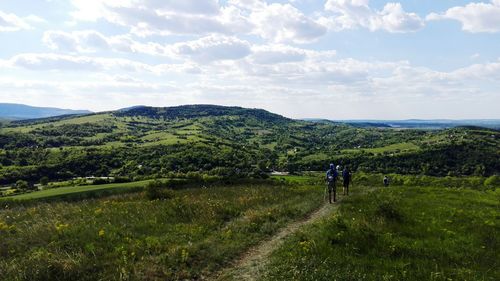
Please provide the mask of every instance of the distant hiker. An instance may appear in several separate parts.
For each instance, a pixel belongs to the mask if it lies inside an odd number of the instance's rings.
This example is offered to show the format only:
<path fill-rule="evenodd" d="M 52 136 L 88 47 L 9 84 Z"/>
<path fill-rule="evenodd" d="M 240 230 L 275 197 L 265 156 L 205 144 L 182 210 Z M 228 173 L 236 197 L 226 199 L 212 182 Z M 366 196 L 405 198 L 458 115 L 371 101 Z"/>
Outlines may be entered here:
<path fill-rule="evenodd" d="M 338 172 L 335 168 L 335 166 L 334 164 L 330 164 L 330 167 L 326 174 L 326 180 L 328 184 L 329 202 L 332 203 L 332 199 L 331 197 L 333 191 L 333 202 L 336 202 L 336 183 L 338 176 Z"/>
<path fill-rule="evenodd" d="M 383 181 L 385 187 L 388 187 L 389 185 L 389 180 L 387 176 L 384 176 Z"/>
<path fill-rule="evenodd" d="M 348 166 L 346 166 L 343 171 L 342 173 L 343 181 L 343 195 L 348 195 L 349 193 L 349 185 L 351 181 L 351 174 L 349 170 Z"/>

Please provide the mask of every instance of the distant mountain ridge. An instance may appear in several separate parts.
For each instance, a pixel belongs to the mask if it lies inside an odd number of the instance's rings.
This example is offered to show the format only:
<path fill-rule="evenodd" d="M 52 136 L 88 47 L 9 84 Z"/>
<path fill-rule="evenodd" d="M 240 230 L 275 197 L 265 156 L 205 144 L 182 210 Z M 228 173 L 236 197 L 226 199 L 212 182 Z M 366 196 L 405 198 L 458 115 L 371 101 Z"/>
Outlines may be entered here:
<path fill-rule="evenodd" d="M 315 119 L 308 118 L 303 120 L 314 122 L 319 122 L 326 123 L 330 122 L 335 123 L 342 123 L 357 127 L 366 128 L 392 128 L 399 129 L 444 129 L 467 126 L 474 126 L 495 129 L 500 129 L 500 119 L 465 119 L 461 120 L 445 119 L 431 119 L 427 120 L 423 119 L 393 120 L 337 120 Z"/>
<path fill-rule="evenodd" d="M 38 107 L 21 104 L 5 103 L 0 103 L 0 119 L 15 120 L 35 119 L 40 118 L 44 118 L 58 116 L 62 115 L 83 114 L 89 114 L 94 112 L 87 110 L 78 110 L 66 109 L 47 107 Z"/>

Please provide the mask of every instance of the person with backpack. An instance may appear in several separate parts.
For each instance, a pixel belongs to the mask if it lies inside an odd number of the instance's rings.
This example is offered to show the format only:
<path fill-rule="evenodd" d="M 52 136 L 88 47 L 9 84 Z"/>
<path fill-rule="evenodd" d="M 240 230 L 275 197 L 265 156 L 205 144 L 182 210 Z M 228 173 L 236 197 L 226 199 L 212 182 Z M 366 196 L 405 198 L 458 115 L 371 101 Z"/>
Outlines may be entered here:
<path fill-rule="evenodd" d="M 326 174 L 326 179 L 328 186 L 329 199 L 329 203 L 332 203 L 332 192 L 333 194 L 333 202 L 336 202 L 336 183 L 338 176 L 338 172 L 335 168 L 335 166 L 334 164 L 330 164 L 330 168 L 328 170 Z"/>
<path fill-rule="evenodd" d="M 343 181 L 343 195 L 349 195 L 349 183 L 350 185 L 352 175 L 351 174 L 349 170 L 348 166 L 345 166 L 345 167 L 342 173 Z"/>
<path fill-rule="evenodd" d="M 385 187 L 388 187 L 389 185 L 389 178 L 386 176 L 384 176 L 383 181 Z"/>

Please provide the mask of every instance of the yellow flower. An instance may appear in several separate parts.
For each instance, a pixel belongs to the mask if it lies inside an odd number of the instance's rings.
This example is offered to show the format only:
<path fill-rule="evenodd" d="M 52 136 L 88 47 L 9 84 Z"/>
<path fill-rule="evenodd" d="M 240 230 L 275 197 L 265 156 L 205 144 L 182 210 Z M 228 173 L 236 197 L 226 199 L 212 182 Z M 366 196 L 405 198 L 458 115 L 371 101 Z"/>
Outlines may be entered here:
<path fill-rule="evenodd" d="M 95 210 L 95 214 L 97 215 L 102 213 L 102 209 L 100 208 L 99 208 Z"/>
<path fill-rule="evenodd" d="M 69 227 L 69 224 L 60 223 L 56 223 L 55 226 L 55 227 L 58 232 L 62 232 L 63 231 Z"/>
<path fill-rule="evenodd" d="M 103 237 L 105 235 L 105 231 L 106 230 L 102 229 L 101 230 L 100 229 L 98 233 L 99 237 Z"/>
<path fill-rule="evenodd" d="M 185 249 L 182 249 L 181 254 L 181 260 L 182 262 L 186 262 L 189 256 L 189 252 Z"/>

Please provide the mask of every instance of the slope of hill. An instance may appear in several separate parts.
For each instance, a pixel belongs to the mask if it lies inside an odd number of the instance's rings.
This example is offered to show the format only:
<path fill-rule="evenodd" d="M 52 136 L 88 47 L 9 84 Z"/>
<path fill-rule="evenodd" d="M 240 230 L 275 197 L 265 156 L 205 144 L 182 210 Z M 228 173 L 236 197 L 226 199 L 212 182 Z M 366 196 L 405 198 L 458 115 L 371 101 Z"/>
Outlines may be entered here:
<path fill-rule="evenodd" d="M 20 104 L 0 103 L 0 119 L 17 120 L 43 118 L 62 115 L 79 114 L 88 114 L 93 112 L 86 110 L 76 110 L 55 108 L 43 107 L 37 107 Z"/>
<path fill-rule="evenodd" d="M 15 122 L 0 129 L 0 184 L 13 183 L 20 179 L 36 182 L 43 176 L 58 180 L 82 176 L 124 176 L 137 179 L 192 173 L 242 177 L 259 176 L 268 171 L 279 170 L 292 172 L 300 170 L 324 170 L 330 162 L 350 165 L 352 169 L 364 171 L 438 175 L 490 175 L 500 172 L 500 132 L 481 128 L 457 128 L 439 131 L 433 130 L 393 130 L 370 128 L 358 128 L 343 124 L 331 123 L 316 123 L 289 119 L 263 110 L 207 105 L 193 105 L 166 108 L 138 107 L 120 111 L 99 113 L 82 116 L 70 116 Z"/>

